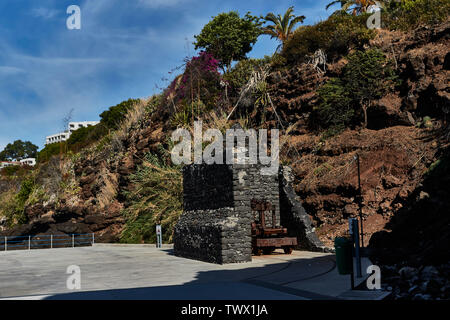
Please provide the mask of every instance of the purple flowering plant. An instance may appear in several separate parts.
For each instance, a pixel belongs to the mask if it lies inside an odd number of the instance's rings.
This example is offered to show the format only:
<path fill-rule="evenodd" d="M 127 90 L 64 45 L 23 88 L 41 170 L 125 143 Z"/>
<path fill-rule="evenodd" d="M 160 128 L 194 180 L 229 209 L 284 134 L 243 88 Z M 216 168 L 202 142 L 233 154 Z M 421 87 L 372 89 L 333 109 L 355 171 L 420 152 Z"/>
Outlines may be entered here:
<path fill-rule="evenodd" d="M 183 74 L 175 78 L 169 86 L 166 92 L 166 97 L 170 97 L 175 105 L 191 105 L 192 103 L 200 100 L 209 109 L 213 107 L 221 95 L 221 84 L 222 76 L 218 70 L 220 62 L 212 54 L 202 50 L 198 55 L 186 60 Z"/>

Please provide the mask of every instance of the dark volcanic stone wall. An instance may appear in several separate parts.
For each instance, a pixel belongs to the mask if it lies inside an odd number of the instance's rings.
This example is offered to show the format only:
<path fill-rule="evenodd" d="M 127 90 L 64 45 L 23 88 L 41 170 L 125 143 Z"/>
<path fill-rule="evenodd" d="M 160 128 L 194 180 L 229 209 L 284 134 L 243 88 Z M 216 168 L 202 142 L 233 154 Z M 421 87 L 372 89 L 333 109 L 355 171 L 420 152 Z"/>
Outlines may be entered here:
<path fill-rule="evenodd" d="M 175 229 L 174 236 L 174 249 L 176 255 L 203 261 L 222 264 L 223 263 L 222 250 L 222 239 L 221 239 L 223 227 L 221 221 L 234 211 L 230 208 L 222 208 L 224 209 L 210 210 L 184 211 Z"/>
<path fill-rule="evenodd" d="M 228 165 L 209 165 L 203 164 L 185 166 L 183 170 L 184 202 L 184 210 L 174 230 L 174 251 L 176 255 L 219 264 L 251 261 L 251 223 L 254 219 L 251 209 L 251 199 L 264 199 L 272 203 L 276 210 L 276 225 L 281 225 L 288 228 L 289 236 L 297 236 L 299 243 L 299 248 L 316 251 L 321 250 L 323 246 L 314 232 L 309 217 L 299 202 L 290 184 L 292 179 L 287 168 L 280 168 L 280 174 L 270 175 L 260 175 L 261 165 L 244 165 L 240 164 Z M 268 213 L 266 217 L 266 225 L 271 226 L 272 220 L 272 214 Z M 280 216 L 280 205 L 282 214 Z"/>
<path fill-rule="evenodd" d="M 214 209 L 228 207 L 233 207 L 233 174 L 231 166 L 227 165 L 214 164 L 212 165 L 203 164 L 201 165 L 191 165 L 183 167 L 183 199 L 184 211 Z"/>
<path fill-rule="evenodd" d="M 261 175 L 260 173 L 261 165 L 233 165 L 233 183 L 234 203 L 236 211 L 238 211 L 242 217 L 247 216 L 253 221 L 253 216 L 247 214 L 251 213 L 251 207 L 250 203 L 252 199 L 264 199 L 270 202 L 275 206 L 276 212 L 276 224 L 280 225 L 279 187 L 279 178 L 277 174 L 273 175 Z M 272 214 L 268 212 L 266 215 L 265 220 L 267 225 L 271 227 L 272 219 Z M 252 224 L 250 220 L 248 224 Z"/>
<path fill-rule="evenodd" d="M 281 218 L 281 225 L 288 228 L 288 235 L 297 237 L 298 243 L 297 249 L 300 249 L 312 251 L 326 251 L 324 244 L 318 238 L 314 230 L 311 219 L 303 207 L 300 201 L 297 200 L 297 196 L 292 187 L 292 183 L 294 178 L 291 170 L 288 166 L 280 167 L 280 173 L 279 177 L 280 181 L 280 204 L 282 213 Z"/>
<path fill-rule="evenodd" d="M 230 263 L 251 261 L 251 221 L 253 220 L 250 205 L 251 199 L 266 199 L 276 206 L 277 224 L 279 224 L 279 205 L 278 190 L 279 186 L 278 175 L 265 176 L 260 174 L 260 165 L 209 165 L 203 164 L 185 166 L 183 170 L 184 202 L 184 210 L 174 231 L 174 250 L 176 255 L 215 263 Z M 266 218 L 271 220 L 271 215 Z"/>

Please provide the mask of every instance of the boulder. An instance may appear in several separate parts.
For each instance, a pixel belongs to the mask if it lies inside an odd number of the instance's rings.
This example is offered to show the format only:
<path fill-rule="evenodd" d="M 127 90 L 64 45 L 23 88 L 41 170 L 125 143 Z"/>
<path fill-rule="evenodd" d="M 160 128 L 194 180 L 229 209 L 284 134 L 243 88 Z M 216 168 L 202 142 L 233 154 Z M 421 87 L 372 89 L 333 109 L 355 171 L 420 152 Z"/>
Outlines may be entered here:
<path fill-rule="evenodd" d="M 149 143 L 149 140 L 146 138 L 141 140 L 137 143 L 136 148 L 137 150 L 141 150 L 147 147 Z"/>
<path fill-rule="evenodd" d="M 435 278 L 439 276 L 439 271 L 433 266 L 425 266 L 420 273 L 421 278 L 427 280 L 429 280 Z"/>
<path fill-rule="evenodd" d="M 89 174 L 91 175 L 84 176 L 80 178 L 80 185 L 82 186 L 90 184 L 94 181 L 95 181 L 96 177 L 94 174 Z"/>
<path fill-rule="evenodd" d="M 409 280 L 407 279 L 412 279 L 413 277 L 418 275 L 418 271 L 417 269 L 412 267 L 407 266 L 402 268 L 399 271 L 400 276 L 404 279 Z"/>

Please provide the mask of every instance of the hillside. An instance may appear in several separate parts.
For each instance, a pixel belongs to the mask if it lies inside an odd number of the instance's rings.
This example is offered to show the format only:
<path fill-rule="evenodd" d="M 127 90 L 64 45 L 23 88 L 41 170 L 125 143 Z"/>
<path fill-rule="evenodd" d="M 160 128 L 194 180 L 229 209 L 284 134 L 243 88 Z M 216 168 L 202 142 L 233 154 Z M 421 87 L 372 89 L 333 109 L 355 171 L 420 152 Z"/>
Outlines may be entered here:
<path fill-rule="evenodd" d="M 421 24 L 413 30 L 405 31 L 381 29 L 358 35 L 358 44 L 348 40 L 347 52 L 328 50 L 325 65 L 315 63 L 316 48 L 310 49 L 308 59 L 297 57 L 295 44 L 286 45 L 283 51 L 268 62 L 264 60 L 239 62 L 231 73 L 224 77 L 230 84 L 229 90 L 223 95 L 219 73 L 214 73 L 201 85 L 209 90 L 196 92 L 197 99 L 191 99 L 189 106 L 180 108 L 179 101 L 185 101 L 183 81 L 193 63 L 161 94 L 134 102 L 117 128 L 102 133 L 100 138 L 77 150 L 53 156 L 39 164 L 34 171 L 23 176 L 2 178 L 0 182 L 0 214 L 3 218 L 0 235 L 24 235 L 86 233 L 95 232 L 97 242 L 154 242 L 154 225 L 161 219 L 165 242 L 171 242 L 173 228 L 182 209 L 182 184 L 180 170 L 169 162 L 170 133 L 179 126 L 192 127 L 192 119 L 202 119 L 206 127 L 225 129 L 238 122 L 245 128 L 280 128 L 282 132 L 281 161 L 293 167 L 295 191 L 312 220 L 319 237 L 328 247 L 332 247 L 334 238 L 347 233 L 349 217 L 356 217 L 358 213 L 358 181 L 355 154 L 359 155 L 361 166 L 362 205 L 365 245 L 370 244 L 375 258 L 383 265 L 396 265 L 397 271 L 404 265 L 443 265 L 450 261 L 449 194 L 449 125 L 447 119 L 450 108 L 449 76 L 450 72 L 450 23 L 448 19 L 434 24 Z M 372 99 L 367 111 L 366 125 L 362 109 L 352 110 L 352 115 L 338 123 L 340 111 L 330 121 L 331 125 L 323 126 L 321 108 L 326 105 L 326 92 L 321 89 L 351 74 L 350 63 L 359 52 L 369 52 L 373 49 L 383 55 L 383 66 L 396 73 L 393 82 L 388 82 L 380 95 Z M 265 74 L 264 88 L 253 88 L 252 95 L 245 95 L 243 88 L 250 83 L 256 71 Z M 291 41 L 298 44 L 302 38 L 302 28 Z M 262 103 L 267 94 L 270 102 Z"/>

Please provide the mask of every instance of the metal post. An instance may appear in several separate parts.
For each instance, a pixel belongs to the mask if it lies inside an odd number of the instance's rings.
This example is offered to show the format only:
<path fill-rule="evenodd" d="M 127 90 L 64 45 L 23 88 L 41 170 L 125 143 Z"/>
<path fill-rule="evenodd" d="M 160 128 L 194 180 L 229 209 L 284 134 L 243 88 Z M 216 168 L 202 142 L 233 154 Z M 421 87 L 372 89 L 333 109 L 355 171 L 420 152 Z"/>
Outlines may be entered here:
<path fill-rule="evenodd" d="M 74 234 L 72 234 L 72 247 L 74 247 Z"/>
<path fill-rule="evenodd" d="M 359 278 L 362 277 L 361 266 L 361 260 L 359 243 L 359 239 L 358 220 L 356 219 L 352 219 L 353 234 L 355 246 L 355 253 L 357 277 Z"/>
<path fill-rule="evenodd" d="M 29 237 L 28 241 L 29 239 L 29 244 L 28 249 L 31 250 L 31 236 L 29 236 Z"/>
<path fill-rule="evenodd" d="M 95 233 L 92 233 L 92 245 L 94 245 L 95 241 Z"/>
<path fill-rule="evenodd" d="M 51 233 L 51 248 L 53 248 L 53 236 Z"/>
<path fill-rule="evenodd" d="M 162 246 L 162 238 L 161 225 L 159 224 L 157 224 L 156 227 L 157 245 L 156 243 L 157 248 L 161 248 Z"/>
<path fill-rule="evenodd" d="M 357 165 L 358 179 L 358 195 L 359 215 L 360 219 L 361 239 L 361 247 L 364 247 L 364 239 L 363 226 L 362 207 L 362 192 L 361 188 L 360 169 L 360 161 L 359 156 L 360 155 L 356 154 Z"/>
<path fill-rule="evenodd" d="M 353 257 L 354 242 L 353 225 L 353 218 L 350 218 L 348 219 L 349 223 L 349 231 L 351 238 L 352 244 L 352 248 L 351 267 L 351 271 L 350 275 L 351 285 L 351 290 L 354 290 L 355 286 L 354 285 L 354 276 Z"/>
<path fill-rule="evenodd" d="M 7 236 L 5 236 L 5 251 L 7 251 Z"/>

